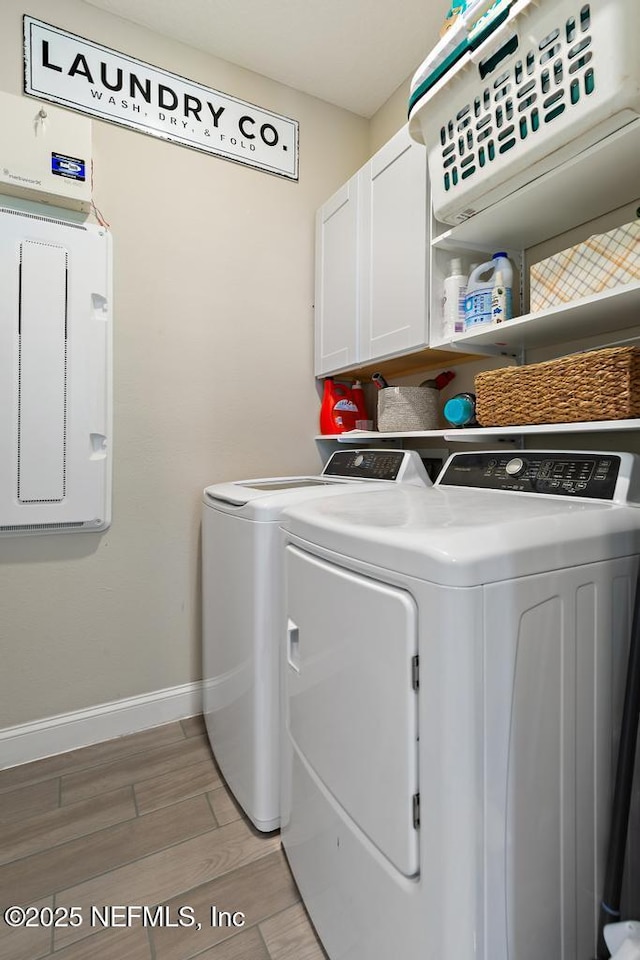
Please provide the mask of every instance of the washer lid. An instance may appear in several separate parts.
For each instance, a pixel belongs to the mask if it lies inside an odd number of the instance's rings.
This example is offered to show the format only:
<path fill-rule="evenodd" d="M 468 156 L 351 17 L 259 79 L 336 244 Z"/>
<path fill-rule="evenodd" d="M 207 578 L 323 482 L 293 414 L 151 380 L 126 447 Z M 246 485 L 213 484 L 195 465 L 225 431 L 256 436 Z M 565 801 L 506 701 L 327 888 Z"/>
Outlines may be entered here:
<path fill-rule="evenodd" d="M 322 496 L 354 491 L 354 487 L 362 488 L 362 482 L 335 478 L 326 479 L 320 476 L 266 478 L 215 484 L 204 489 L 202 502 L 208 507 L 254 519 L 266 521 L 278 518 L 282 510 L 287 506 Z"/>
<path fill-rule="evenodd" d="M 423 490 L 405 485 L 388 489 L 374 489 L 362 498 L 349 494 L 330 500 L 321 500 L 287 509 L 280 520 L 284 529 L 294 537 L 341 555 L 347 561 L 351 558 L 406 575 L 441 584 L 457 586 L 473 586 L 640 552 L 640 510 L 636 507 L 485 490 L 439 487 Z"/>
<path fill-rule="evenodd" d="M 319 476 L 300 476 L 251 479 L 217 484 L 204 488 L 203 503 L 211 508 L 257 520 L 266 521 L 277 519 L 284 508 L 300 501 L 351 491 L 355 487 L 361 492 L 377 485 L 412 484 L 422 488 L 432 485 L 422 461 L 417 451 L 363 450 L 335 451 Z"/>

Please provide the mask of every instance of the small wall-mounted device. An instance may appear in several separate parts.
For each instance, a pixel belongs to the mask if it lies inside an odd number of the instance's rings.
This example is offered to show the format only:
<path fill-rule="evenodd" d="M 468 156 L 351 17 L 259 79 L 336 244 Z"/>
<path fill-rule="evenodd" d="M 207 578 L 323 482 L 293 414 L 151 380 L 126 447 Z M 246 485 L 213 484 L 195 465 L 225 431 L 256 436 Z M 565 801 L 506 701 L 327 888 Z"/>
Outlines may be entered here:
<path fill-rule="evenodd" d="M 42 202 L 83 212 L 89 212 L 91 200 L 91 121 L 82 116 L 27 97 L 11 95 L 0 91 L 0 193 Z"/>

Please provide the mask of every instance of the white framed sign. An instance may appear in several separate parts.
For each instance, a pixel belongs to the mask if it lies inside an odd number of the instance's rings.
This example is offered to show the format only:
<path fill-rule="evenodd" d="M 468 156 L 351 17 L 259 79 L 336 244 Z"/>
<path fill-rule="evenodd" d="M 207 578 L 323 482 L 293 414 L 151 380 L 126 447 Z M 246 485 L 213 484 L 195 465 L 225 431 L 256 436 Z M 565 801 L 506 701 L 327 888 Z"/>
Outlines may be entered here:
<path fill-rule="evenodd" d="M 24 93 L 151 135 L 293 180 L 298 180 L 298 122 L 156 67 L 28 16 L 24 16 Z"/>

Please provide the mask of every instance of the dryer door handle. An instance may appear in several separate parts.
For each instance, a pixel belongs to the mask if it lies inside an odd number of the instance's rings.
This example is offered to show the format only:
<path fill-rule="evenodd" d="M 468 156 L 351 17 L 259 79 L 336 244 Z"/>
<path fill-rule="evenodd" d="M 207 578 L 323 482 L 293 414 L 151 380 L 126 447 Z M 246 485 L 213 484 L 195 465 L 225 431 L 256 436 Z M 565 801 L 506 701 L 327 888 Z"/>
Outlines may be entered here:
<path fill-rule="evenodd" d="M 287 660 L 290 667 L 298 673 L 300 672 L 299 634 L 299 628 L 289 617 L 287 625 Z"/>

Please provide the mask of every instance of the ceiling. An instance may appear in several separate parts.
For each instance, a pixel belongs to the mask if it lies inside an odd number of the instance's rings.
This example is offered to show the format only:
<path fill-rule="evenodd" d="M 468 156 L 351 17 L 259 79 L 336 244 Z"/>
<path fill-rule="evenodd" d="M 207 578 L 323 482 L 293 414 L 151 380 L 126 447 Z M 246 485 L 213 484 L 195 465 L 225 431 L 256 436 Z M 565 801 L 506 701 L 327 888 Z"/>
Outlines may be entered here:
<path fill-rule="evenodd" d="M 94 6 L 363 116 L 368 119 L 380 108 L 405 79 L 415 71 L 437 40 L 446 9 L 446 0 L 269 0 L 96 0 L 85 0 Z"/>

